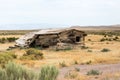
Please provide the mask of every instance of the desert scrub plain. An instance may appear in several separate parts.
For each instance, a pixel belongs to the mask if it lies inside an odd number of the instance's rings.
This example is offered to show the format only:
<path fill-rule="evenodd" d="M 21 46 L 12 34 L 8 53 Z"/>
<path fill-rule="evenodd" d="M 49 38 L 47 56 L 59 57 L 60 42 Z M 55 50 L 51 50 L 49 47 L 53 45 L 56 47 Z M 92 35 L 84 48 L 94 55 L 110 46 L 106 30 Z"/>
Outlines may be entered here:
<path fill-rule="evenodd" d="M 114 31 L 102 31 L 98 32 L 90 31 L 89 30 L 88 35 L 85 40 L 85 44 L 84 46 L 78 45 L 71 46 L 75 48 L 74 49 L 70 48 L 68 48 L 64 50 L 56 50 L 55 46 L 48 49 L 34 48 L 29 49 L 21 48 L 9 49 L 8 50 L 9 46 L 14 46 L 15 42 L 14 41 L 12 42 L 7 41 L 4 43 L 0 43 L 0 57 L 2 57 L 0 61 L 2 61 L 0 63 L 3 70 L 6 74 L 5 67 L 8 62 L 10 65 L 9 61 L 16 63 L 26 67 L 29 69 L 34 70 L 34 72 L 38 72 L 38 74 L 40 70 L 39 69 L 45 65 L 54 65 L 58 70 L 59 68 L 59 74 L 57 78 L 57 80 L 100 80 L 120 80 L 120 39 L 119 30 L 118 32 Z M 0 38 L 14 38 L 12 37 L 18 38 L 24 34 L 28 32 L 29 31 L 19 31 L 20 34 L 16 33 L 16 31 L 12 33 L 12 31 L 9 33 L 8 34 L 7 31 L 4 34 L 1 32 Z M 44 80 L 48 80 L 50 79 L 46 79 Z M 33 51 L 28 51 L 31 50 Z M 2 55 L 5 54 L 7 55 Z"/>

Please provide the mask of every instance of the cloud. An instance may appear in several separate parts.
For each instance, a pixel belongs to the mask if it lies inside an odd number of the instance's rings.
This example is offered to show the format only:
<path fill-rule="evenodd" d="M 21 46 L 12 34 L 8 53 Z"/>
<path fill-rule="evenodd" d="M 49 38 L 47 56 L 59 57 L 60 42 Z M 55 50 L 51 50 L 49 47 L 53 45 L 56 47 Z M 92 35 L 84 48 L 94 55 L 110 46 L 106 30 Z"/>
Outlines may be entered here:
<path fill-rule="evenodd" d="M 118 0 L 0 0 L 0 24 L 21 23 L 53 23 L 62 24 L 66 24 L 77 25 L 75 24 L 84 25 L 89 25 L 96 24 L 94 25 L 107 24 L 111 24 L 120 23 L 119 21 L 120 17 L 119 18 L 120 10 L 119 12 L 120 6 L 119 8 L 120 1 Z"/>

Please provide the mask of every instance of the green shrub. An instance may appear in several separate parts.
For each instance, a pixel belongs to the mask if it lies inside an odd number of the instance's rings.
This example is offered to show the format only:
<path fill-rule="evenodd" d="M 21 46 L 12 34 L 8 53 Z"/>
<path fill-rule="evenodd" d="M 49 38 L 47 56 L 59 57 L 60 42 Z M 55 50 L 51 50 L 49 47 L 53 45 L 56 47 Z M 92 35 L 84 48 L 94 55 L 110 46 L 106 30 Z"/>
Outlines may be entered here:
<path fill-rule="evenodd" d="M 115 41 L 119 39 L 119 37 L 118 36 L 112 37 L 114 36 L 107 36 L 109 37 L 105 37 L 99 40 L 102 42 L 103 41 L 113 41 L 114 40 Z"/>
<path fill-rule="evenodd" d="M 91 70 L 87 72 L 87 75 L 100 75 L 101 73 L 97 70 Z"/>
<path fill-rule="evenodd" d="M 6 68 L 7 76 L 10 76 L 11 79 L 13 79 L 13 80 L 19 80 L 19 79 L 22 80 L 22 79 L 25 79 L 25 80 L 33 80 L 33 76 L 31 78 L 27 72 L 27 70 L 20 65 L 16 65 L 15 63 L 11 63 L 10 61 L 6 66 L 5 68 Z M 34 73 L 32 75 L 34 75 Z M 30 72 L 29 73 L 30 73 Z M 32 79 L 31 79 L 32 78 Z"/>
<path fill-rule="evenodd" d="M 25 68 L 20 65 L 16 64 L 12 62 L 8 62 L 10 63 L 6 64 L 4 69 L 0 69 L 0 80 L 36 80 L 37 79 L 36 75 L 37 74 Z"/>
<path fill-rule="evenodd" d="M 100 51 L 102 52 L 109 52 L 110 50 L 106 48 L 105 48 Z"/>
<path fill-rule="evenodd" d="M 106 33 L 104 36 L 105 37 L 107 37 Z"/>
<path fill-rule="evenodd" d="M 114 39 L 112 38 L 103 38 L 99 40 L 102 42 L 105 41 L 112 41 Z"/>
<path fill-rule="evenodd" d="M 40 72 L 39 75 L 39 80 L 56 80 L 57 76 L 59 72 L 57 68 L 53 66 L 46 66 L 42 67 Z"/>
<path fill-rule="evenodd" d="M 109 37 L 108 41 L 112 41 L 111 37 L 110 39 Z"/>
<path fill-rule="evenodd" d="M 75 59 L 74 64 L 78 64 L 78 60 L 77 62 Z"/>
<path fill-rule="evenodd" d="M 42 46 L 36 46 L 36 44 L 34 48 L 40 50 L 44 49 L 43 48 Z"/>
<path fill-rule="evenodd" d="M 85 46 L 81 46 L 81 49 L 88 49 L 90 47 Z"/>
<path fill-rule="evenodd" d="M 29 55 L 35 54 L 39 54 L 40 51 L 36 49 L 32 48 L 31 48 L 27 50 L 26 49 L 26 54 Z"/>
<path fill-rule="evenodd" d="M 88 39 L 88 41 L 91 41 L 91 39 Z"/>
<path fill-rule="evenodd" d="M 5 43 L 6 42 L 6 38 L 1 38 L 0 41 L 0 43 Z"/>
<path fill-rule="evenodd" d="M 99 40 L 102 42 L 106 40 L 107 39 L 103 38 Z"/>
<path fill-rule="evenodd" d="M 120 34 L 120 30 L 113 30 L 109 32 L 107 31 L 87 31 L 88 34 L 101 35 L 102 35 L 106 37 L 110 37 L 114 35 L 119 36 Z"/>
<path fill-rule="evenodd" d="M 116 35 L 115 39 L 119 39 L 118 35 L 117 37 Z"/>
<path fill-rule="evenodd" d="M 0 68 L 0 80 L 7 80 L 7 75 L 5 70 Z"/>
<path fill-rule="evenodd" d="M 91 64 L 93 62 L 90 60 L 85 63 L 87 64 Z"/>
<path fill-rule="evenodd" d="M 10 38 L 7 38 L 8 43 L 9 42 L 13 42 L 19 38 L 12 37 L 8 37 Z"/>
<path fill-rule="evenodd" d="M 8 61 L 12 61 L 14 59 L 18 57 L 13 53 L 11 52 L 2 52 L 4 53 L 0 53 L 0 64 L 3 68 L 7 62 L 8 64 Z"/>
<path fill-rule="evenodd" d="M 11 37 L 6 38 L 2 37 L 4 38 L 0 38 L 0 43 L 13 42 L 19 38 Z"/>
<path fill-rule="evenodd" d="M 26 54 L 25 54 L 19 59 L 24 60 L 26 59 L 27 60 L 36 60 L 43 59 L 43 54 L 44 53 L 40 52 L 40 50 L 32 48 L 31 48 L 27 50 L 26 49 Z"/>
<path fill-rule="evenodd" d="M 92 52 L 92 50 L 88 50 L 87 52 Z"/>
<path fill-rule="evenodd" d="M 117 37 L 116 35 L 113 39 L 114 41 L 115 39 L 115 41 L 119 39 L 118 35 Z"/>
<path fill-rule="evenodd" d="M 72 50 L 72 48 L 70 47 L 68 47 L 64 49 L 65 51 L 68 50 Z"/>
<path fill-rule="evenodd" d="M 53 66 L 48 66 L 42 67 L 42 70 L 41 68 L 40 73 L 32 71 L 32 70 L 26 68 L 21 65 L 11 62 L 7 62 L 9 63 L 5 65 L 5 68 L 0 68 L 0 80 L 56 80 L 56 78 L 58 74 L 58 72 L 59 72 L 57 68 Z"/>

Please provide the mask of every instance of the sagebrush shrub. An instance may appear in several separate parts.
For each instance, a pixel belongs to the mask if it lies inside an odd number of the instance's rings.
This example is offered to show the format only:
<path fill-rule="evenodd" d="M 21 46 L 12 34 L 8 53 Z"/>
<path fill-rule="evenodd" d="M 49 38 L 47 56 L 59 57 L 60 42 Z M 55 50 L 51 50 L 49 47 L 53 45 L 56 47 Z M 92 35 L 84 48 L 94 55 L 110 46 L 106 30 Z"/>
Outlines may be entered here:
<path fill-rule="evenodd" d="M 11 62 L 10 62 L 4 66 L 6 67 L 4 68 L 0 68 L 0 80 L 56 80 L 57 76 L 59 72 L 57 68 L 54 66 L 45 66 L 41 68 L 40 72 L 35 71 L 37 72 L 35 72 L 29 69 L 24 67 L 21 65 Z"/>
<path fill-rule="evenodd" d="M 101 73 L 97 70 L 91 70 L 87 72 L 87 75 L 100 75 Z"/>
<path fill-rule="evenodd" d="M 78 60 L 77 62 L 75 59 L 74 64 L 78 64 Z"/>
<path fill-rule="evenodd" d="M 104 38 L 100 39 L 101 42 L 106 41 L 106 40 L 107 39 Z"/>
<path fill-rule="evenodd" d="M 1 53 L 0 54 L 0 66 L 3 67 L 4 67 L 7 62 L 8 64 L 8 62 L 13 60 L 14 59 L 18 57 L 12 52 L 3 52 Z"/>
<path fill-rule="evenodd" d="M 16 64 L 12 62 L 8 62 L 10 63 L 6 64 L 4 69 L 0 69 L 0 80 L 36 80 L 37 79 L 36 75 L 37 74 L 33 72 L 20 65 Z"/>
<path fill-rule="evenodd" d="M 88 49 L 90 47 L 85 46 L 81 46 L 81 49 Z"/>
<path fill-rule="evenodd" d="M 8 37 L 10 38 L 6 38 L 8 42 L 13 42 L 19 38 L 12 37 Z"/>
<path fill-rule="evenodd" d="M 102 52 L 109 52 L 110 50 L 106 48 L 105 48 L 100 51 Z"/>
<path fill-rule="evenodd" d="M 1 38 L 0 41 L 0 43 L 5 43 L 6 42 L 6 38 Z"/>
<path fill-rule="evenodd" d="M 42 67 L 40 72 L 39 75 L 39 80 L 56 80 L 57 76 L 59 72 L 57 68 L 53 66 L 46 66 Z"/>
<path fill-rule="evenodd" d="M 88 50 L 87 52 L 92 52 L 92 50 Z"/>
<path fill-rule="evenodd" d="M 2 37 L 4 38 L 0 38 L 0 43 L 13 42 L 19 38 L 14 37 L 10 37 L 6 38 Z"/>
<path fill-rule="evenodd" d="M 7 75 L 5 70 L 4 69 L 0 69 L 0 80 L 7 80 Z"/>
<path fill-rule="evenodd" d="M 36 60 L 43 59 L 43 54 L 40 50 L 32 48 L 29 49 L 25 51 L 27 52 L 19 59 L 26 60 L 24 59 L 31 60 Z"/>
<path fill-rule="evenodd" d="M 85 63 L 88 64 L 88 65 L 92 63 L 92 61 L 90 60 Z"/>

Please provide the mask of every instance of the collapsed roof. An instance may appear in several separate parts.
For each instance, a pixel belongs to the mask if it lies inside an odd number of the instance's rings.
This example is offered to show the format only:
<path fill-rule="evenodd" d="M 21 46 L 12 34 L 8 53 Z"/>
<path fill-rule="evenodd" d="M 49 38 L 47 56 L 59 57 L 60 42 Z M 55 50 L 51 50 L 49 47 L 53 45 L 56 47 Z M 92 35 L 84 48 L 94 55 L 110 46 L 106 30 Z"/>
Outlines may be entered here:
<path fill-rule="evenodd" d="M 30 45 L 30 43 L 32 43 L 35 39 L 36 35 L 53 35 L 58 34 L 64 31 L 73 30 L 73 28 L 67 28 L 65 29 L 45 29 L 34 32 L 31 32 L 24 35 L 17 40 L 16 41 L 16 46 L 25 47 Z M 81 30 L 78 29 L 74 29 L 79 31 Z M 85 33 L 82 31 L 81 31 L 81 32 Z"/>

